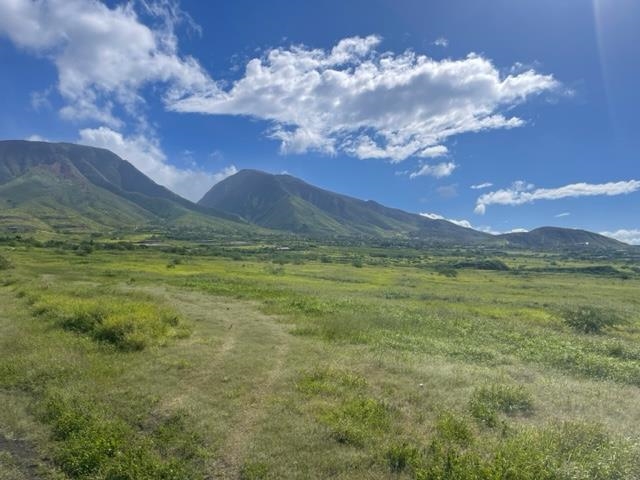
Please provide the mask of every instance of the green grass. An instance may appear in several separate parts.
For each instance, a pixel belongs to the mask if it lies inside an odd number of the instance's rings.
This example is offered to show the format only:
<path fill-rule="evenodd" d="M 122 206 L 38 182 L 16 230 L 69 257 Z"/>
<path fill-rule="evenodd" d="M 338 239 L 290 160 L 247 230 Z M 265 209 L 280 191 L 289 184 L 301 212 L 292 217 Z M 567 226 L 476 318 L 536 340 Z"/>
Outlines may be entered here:
<path fill-rule="evenodd" d="M 43 248 L 17 242 L 0 250 L 14 268 L 1 271 L 0 303 L 0 480 L 18 480 L 35 473 L 42 479 L 189 478 L 260 478 L 577 479 L 631 479 L 640 477 L 640 402 L 640 300 L 637 296 L 640 280 L 623 261 L 612 261 L 617 271 L 632 272 L 628 279 L 589 273 L 592 261 L 554 257 L 556 271 L 543 271 L 550 258 L 529 254 L 486 256 L 509 267 L 486 270 L 484 257 L 467 252 L 368 249 L 309 246 L 282 254 L 265 245 L 206 248 L 179 243 L 163 250 L 145 249 L 104 250 L 98 244 L 85 256 L 58 246 Z M 625 321 L 602 325 L 597 335 L 567 322 L 566 311 L 591 311 Z M 439 267 L 464 262 L 453 277 L 439 274 Z"/>
<path fill-rule="evenodd" d="M 28 296 L 34 314 L 64 329 L 88 336 L 96 341 L 108 343 L 121 350 L 141 350 L 148 346 L 161 344 L 175 337 L 188 336 L 188 329 L 177 313 L 171 309 L 158 304 L 157 300 L 139 298 L 140 295 L 128 295 L 85 286 L 81 290 L 48 292 L 44 293 L 29 292 L 23 294 Z"/>

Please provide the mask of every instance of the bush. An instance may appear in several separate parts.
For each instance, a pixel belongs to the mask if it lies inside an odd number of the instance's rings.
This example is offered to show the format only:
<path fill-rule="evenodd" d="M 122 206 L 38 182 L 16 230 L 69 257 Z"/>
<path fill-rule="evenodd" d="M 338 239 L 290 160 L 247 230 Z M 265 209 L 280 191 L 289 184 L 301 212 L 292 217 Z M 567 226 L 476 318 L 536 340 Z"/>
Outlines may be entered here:
<path fill-rule="evenodd" d="M 151 301 L 135 300 L 126 295 L 101 295 L 99 300 L 84 298 L 75 298 L 62 293 L 42 295 L 36 298 L 33 308 L 34 313 L 52 321 L 63 329 L 87 335 L 95 340 L 108 343 L 123 351 L 134 351 L 141 350 L 150 345 L 161 345 L 171 338 L 183 336 L 188 333 L 177 314 L 173 310 L 158 305 Z"/>
<path fill-rule="evenodd" d="M 498 421 L 498 413 L 503 413 L 508 415 L 529 414 L 533 412 L 533 403 L 530 393 L 521 386 L 493 384 L 493 385 L 480 387 L 475 389 L 470 400 L 469 405 L 470 411 L 473 417 L 485 424 L 492 427 L 497 425 Z"/>
<path fill-rule="evenodd" d="M 561 313 L 564 323 L 576 331 L 583 333 L 592 334 L 601 333 L 604 328 L 611 327 L 624 323 L 624 319 L 615 312 L 610 310 L 589 306 L 576 306 L 578 307 L 567 308 Z"/>
<path fill-rule="evenodd" d="M 99 407 L 88 401 L 62 394 L 48 394 L 41 406 L 41 420 L 51 426 L 55 443 L 54 461 L 68 477 L 75 479 L 88 478 L 101 478 L 117 480 L 181 480 L 187 478 L 202 478 L 191 463 L 198 457 L 197 444 L 190 442 L 185 444 L 183 430 L 174 428 L 170 417 L 168 430 L 157 437 L 142 435 L 135 431 L 129 424 L 118 418 L 109 417 L 100 412 Z M 169 447 L 177 445 L 183 447 L 174 451 Z M 166 421 L 161 428 L 167 425 Z"/>
<path fill-rule="evenodd" d="M 488 480 L 503 479 L 533 480 L 548 479 L 579 479 L 602 480 L 640 478 L 640 463 L 631 444 L 613 440 L 599 426 L 585 423 L 567 423 L 545 428 L 526 428 L 506 434 L 494 442 L 476 442 L 469 446 L 460 445 L 437 436 L 425 451 L 414 446 L 395 447 L 388 455 L 391 467 L 410 469 L 412 478 L 430 480 L 463 479 Z"/>
<path fill-rule="evenodd" d="M 3 256 L 0 255 L 0 270 L 6 270 L 12 268 L 12 264 L 8 259 Z"/>
<path fill-rule="evenodd" d="M 401 444 L 393 445 L 386 452 L 385 456 L 390 470 L 395 473 L 401 472 L 419 462 L 420 454 L 418 447 L 405 443 Z"/>
<path fill-rule="evenodd" d="M 438 274 L 449 278 L 454 278 L 458 276 L 458 271 L 453 266 L 447 265 L 437 265 L 434 267 L 434 271 Z"/>
<path fill-rule="evenodd" d="M 331 435 L 337 442 L 358 446 L 362 446 L 370 439 L 386 430 L 389 426 L 390 421 L 389 408 L 384 404 L 372 398 L 359 396 L 345 401 L 339 406 L 330 410 L 323 415 L 321 419 L 324 424 L 328 426 L 331 431 Z"/>

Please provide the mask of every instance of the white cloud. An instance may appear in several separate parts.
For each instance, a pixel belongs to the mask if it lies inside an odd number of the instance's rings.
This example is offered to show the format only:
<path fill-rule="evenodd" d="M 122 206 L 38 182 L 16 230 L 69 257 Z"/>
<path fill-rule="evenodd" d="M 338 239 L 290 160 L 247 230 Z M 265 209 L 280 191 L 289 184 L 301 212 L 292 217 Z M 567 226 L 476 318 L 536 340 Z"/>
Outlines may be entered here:
<path fill-rule="evenodd" d="M 411 179 L 415 178 L 419 176 L 432 176 L 436 178 L 442 178 L 451 175 L 457 166 L 454 162 L 446 162 L 433 165 L 426 164 L 422 166 L 419 170 L 410 174 Z"/>
<path fill-rule="evenodd" d="M 640 245 L 640 229 L 620 229 L 620 230 L 609 232 L 608 231 L 600 232 L 601 235 L 607 236 L 626 243 L 634 245 Z"/>
<path fill-rule="evenodd" d="M 38 134 L 32 134 L 25 138 L 25 140 L 31 141 L 42 142 L 49 142 L 50 140 Z"/>
<path fill-rule="evenodd" d="M 558 214 L 557 214 L 553 217 L 557 218 L 561 218 L 566 217 L 571 215 L 571 213 L 569 212 L 563 212 Z"/>
<path fill-rule="evenodd" d="M 600 184 L 576 183 L 550 189 L 545 188 L 535 189 L 533 185 L 520 181 L 516 182 L 509 188 L 487 193 L 479 197 L 476 202 L 475 213 L 484 214 L 487 206 L 496 204 L 505 205 L 520 205 L 534 202 L 538 200 L 555 200 L 570 197 L 595 196 L 612 196 L 631 193 L 640 189 L 640 181 L 636 180 L 612 182 Z"/>
<path fill-rule="evenodd" d="M 236 166 L 231 165 L 226 167 L 216 173 L 206 172 L 201 170 L 187 169 L 180 169 L 168 163 L 166 156 L 160 147 L 158 140 L 140 135 L 125 137 L 121 133 L 104 126 L 93 129 L 84 129 L 80 131 L 79 143 L 102 148 L 110 150 L 131 163 L 137 168 L 156 182 L 168 188 L 178 194 L 192 201 L 197 201 L 216 183 L 237 172 Z"/>
<path fill-rule="evenodd" d="M 169 1 L 141 3 L 146 14 L 152 17 L 156 25 L 152 28 L 141 22 L 132 2 L 110 8 L 101 2 L 93 0 L 11 0 L 0 2 L 0 35 L 4 34 L 17 46 L 51 59 L 58 70 L 58 90 L 66 104 L 60 111 L 64 119 L 92 119 L 114 127 L 122 124 L 113 111 L 117 105 L 135 117 L 143 100 L 139 90 L 150 83 L 164 84 L 164 99 L 169 102 L 175 102 L 187 94 L 216 90 L 215 84 L 194 58 L 178 56 L 178 41 L 173 29 L 184 17 L 176 4 Z M 36 105 L 42 104 L 43 98 L 36 93 L 34 99 Z"/>
<path fill-rule="evenodd" d="M 493 186 L 493 183 L 487 182 L 478 184 L 474 185 L 471 185 L 470 188 L 475 190 L 488 188 Z"/>
<path fill-rule="evenodd" d="M 263 57 L 251 59 L 246 65 L 244 75 L 227 89 L 209 89 L 169 102 L 169 108 L 181 112 L 191 112 L 218 115 L 240 115 L 266 120 L 273 124 L 268 134 L 279 142 L 282 153 L 300 153 L 313 150 L 329 154 L 341 152 L 361 158 L 385 158 L 397 163 L 411 156 L 431 157 L 446 154 L 446 147 L 441 143 L 453 136 L 467 132 L 519 127 L 525 122 L 516 116 L 506 116 L 509 109 L 534 95 L 557 89 L 560 84 L 550 75 L 542 75 L 533 70 L 505 75 L 483 56 L 475 54 L 456 60 L 436 60 L 409 50 L 401 54 L 381 53 L 375 50 L 381 40 L 378 36 L 343 38 L 331 50 L 313 49 L 303 46 L 270 49 Z"/>
<path fill-rule="evenodd" d="M 493 235 L 499 235 L 505 233 L 525 233 L 529 231 L 522 228 L 515 228 L 509 231 L 505 232 L 496 231 L 492 227 L 488 226 L 475 226 L 469 221 L 465 219 L 460 220 L 452 219 L 447 218 L 439 214 L 435 213 L 421 213 L 418 215 L 434 220 L 445 220 L 452 223 L 465 228 L 469 228 L 475 230 Z"/>
<path fill-rule="evenodd" d="M 445 218 L 444 216 L 434 213 L 420 213 L 421 216 L 434 220 L 445 220 L 452 223 L 465 228 L 469 228 L 474 229 L 474 228 L 468 220 L 458 220 Z"/>
<path fill-rule="evenodd" d="M 448 48 L 449 43 L 448 39 L 447 39 L 443 37 L 438 37 L 433 43 L 434 45 L 446 48 L 447 46 Z"/>

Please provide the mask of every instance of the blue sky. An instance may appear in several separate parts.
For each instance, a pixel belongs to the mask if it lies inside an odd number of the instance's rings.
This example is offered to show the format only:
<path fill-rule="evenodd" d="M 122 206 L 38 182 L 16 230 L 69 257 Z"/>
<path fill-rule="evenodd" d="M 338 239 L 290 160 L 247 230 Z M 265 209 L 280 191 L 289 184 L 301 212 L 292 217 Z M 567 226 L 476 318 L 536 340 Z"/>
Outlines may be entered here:
<path fill-rule="evenodd" d="M 553 225 L 605 232 L 623 240 L 640 244 L 640 183 L 638 126 L 640 62 L 636 51 L 640 40 L 640 1 L 540 0 L 532 3 L 503 0 L 382 1 L 372 0 L 299 2 L 287 1 L 183 2 L 143 0 L 130 3 L 81 0 L 0 0 L 0 139 L 23 138 L 78 142 L 112 149 L 160 183 L 195 201 L 214 183 L 244 167 L 293 174 L 321 187 L 411 211 L 446 218 L 483 230 L 499 232 Z"/>

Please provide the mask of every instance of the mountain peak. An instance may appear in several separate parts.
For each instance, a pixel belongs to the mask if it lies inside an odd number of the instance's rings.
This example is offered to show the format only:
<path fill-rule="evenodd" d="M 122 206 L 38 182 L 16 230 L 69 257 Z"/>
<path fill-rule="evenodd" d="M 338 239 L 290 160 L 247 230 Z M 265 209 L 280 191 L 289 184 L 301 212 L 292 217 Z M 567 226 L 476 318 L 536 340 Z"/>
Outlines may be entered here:
<path fill-rule="evenodd" d="M 486 234 L 463 228 L 446 221 L 433 221 L 418 215 L 387 207 L 371 200 L 365 201 L 319 188 L 288 174 L 272 174 L 256 170 L 243 170 L 217 184 L 200 200 L 199 205 L 220 209 L 237 215 L 248 221 L 268 228 L 327 237 L 346 236 L 373 237 L 413 237 L 453 243 L 472 243 L 491 238 Z"/>

